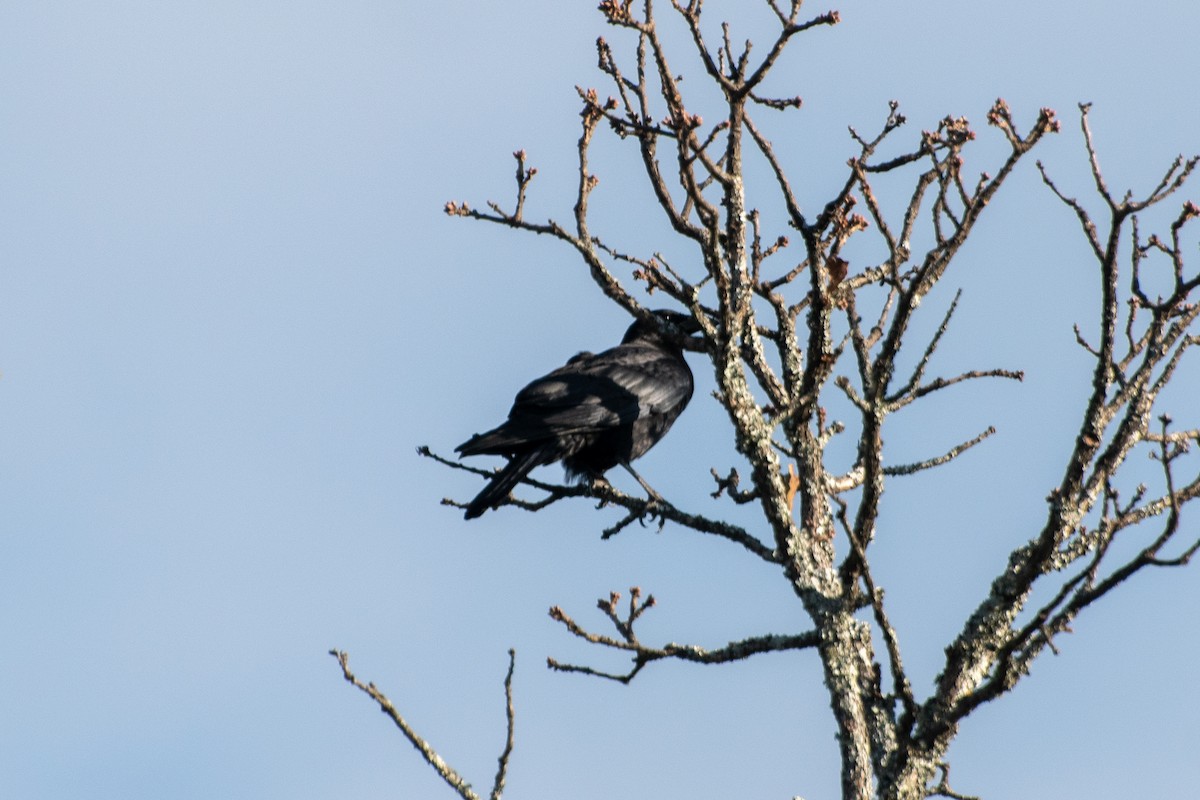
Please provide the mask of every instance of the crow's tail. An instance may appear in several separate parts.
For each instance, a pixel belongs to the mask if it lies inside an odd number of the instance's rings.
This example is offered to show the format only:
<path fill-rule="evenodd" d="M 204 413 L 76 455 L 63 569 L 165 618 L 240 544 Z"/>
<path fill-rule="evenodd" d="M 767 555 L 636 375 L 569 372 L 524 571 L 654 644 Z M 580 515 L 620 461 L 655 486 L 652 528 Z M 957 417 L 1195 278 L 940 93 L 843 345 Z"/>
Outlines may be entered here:
<path fill-rule="evenodd" d="M 533 468 L 545 462 L 545 454 L 542 448 L 536 447 L 528 451 L 515 455 L 501 471 L 495 475 L 480 493 L 467 505 L 464 519 L 473 519 L 483 514 L 486 510 L 496 507 L 510 492 L 515 485 L 527 476 Z"/>

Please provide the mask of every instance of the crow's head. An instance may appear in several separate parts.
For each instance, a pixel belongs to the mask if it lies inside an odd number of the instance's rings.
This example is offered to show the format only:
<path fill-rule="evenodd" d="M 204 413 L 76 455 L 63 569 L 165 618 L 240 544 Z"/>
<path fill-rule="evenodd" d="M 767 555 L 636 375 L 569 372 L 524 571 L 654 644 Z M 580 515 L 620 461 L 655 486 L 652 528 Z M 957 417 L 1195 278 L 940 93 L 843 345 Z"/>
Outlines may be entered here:
<path fill-rule="evenodd" d="M 628 329 L 622 341 L 623 344 L 638 341 L 647 341 L 679 347 L 681 340 L 690 339 L 690 335 L 701 331 L 698 322 L 688 314 L 672 310 L 659 309 L 652 311 L 653 319 L 649 320 L 638 319 Z"/>

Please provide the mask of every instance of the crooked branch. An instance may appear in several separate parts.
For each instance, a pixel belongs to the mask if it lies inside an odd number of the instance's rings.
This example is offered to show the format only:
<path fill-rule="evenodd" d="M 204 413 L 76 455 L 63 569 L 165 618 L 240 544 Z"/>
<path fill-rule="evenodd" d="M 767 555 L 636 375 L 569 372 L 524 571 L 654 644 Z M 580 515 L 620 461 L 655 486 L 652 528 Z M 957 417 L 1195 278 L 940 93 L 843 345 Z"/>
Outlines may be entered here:
<path fill-rule="evenodd" d="M 742 660 L 761 653 L 811 648 L 818 646 L 820 639 L 816 631 L 795 635 L 763 635 L 732 642 L 720 648 L 709 650 L 698 646 L 669 643 L 661 647 L 647 647 L 638 641 L 634 631 L 634 624 L 641 614 L 656 604 L 652 594 L 639 604 L 641 590 L 634 586 L 631 590 L 631 597 L 628 615 L 623 619 L 616 614 L 616 607 L 621 595 L 614 591 L 608 598 L 599 600 L 598 605 L 618 631 L 620 638 L 589 632 L 577 623 L 558 606 L 552 607 L 549 612 L 551 618 L 561 623 L 574 635 L 590 643 L 630 653 L 633 657 L 633 666 L 628 673 L 620 674 L 610 673 L 585 666 L 566 664 L 549 657 L 547 666 L 559 671 L 580 673 L 608 679 L 627 684 L 649 663 L 672 658 L 701 664 L 716 664 Z"/>

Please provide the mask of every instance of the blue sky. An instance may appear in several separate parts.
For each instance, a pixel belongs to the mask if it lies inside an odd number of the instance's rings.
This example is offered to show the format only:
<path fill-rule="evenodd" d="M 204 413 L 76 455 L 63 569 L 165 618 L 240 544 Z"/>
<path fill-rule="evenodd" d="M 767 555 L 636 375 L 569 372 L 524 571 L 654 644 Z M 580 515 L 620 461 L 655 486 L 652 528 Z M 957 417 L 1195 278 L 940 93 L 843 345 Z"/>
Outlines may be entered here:
<path fill-rule="evenodd" d="M 564 246 L 442 215 L 445 200 L 511 199 L 512 151 L 523 147 L 538 170 L 527 214 L 567 219 L 571 208 L 578 104 L 573 85 L 604 86 L 594 68 L 596 35 L 628 44 L 602 24 L 593 3 L 0 2 L 0 665 L 0 796 L 16 798 L 363 798 L 451 796 L 379 713 L 341 680 L 328 648 L 346 648 L 359 675 L 377 682 L 449 761 L 481 787 L 489 785 L 503 736 L 501 684 L 509 646 L 517 649 L 517 738 L 508 797 L 836 797 L 834 729 L 813 655 L 774 655 L 727 667 L 655 664 L 627 688 L 546 671 L 546 655 L 620 669 L 621 662 L 577 646 L 545 614 L 551 604 L 598 628 L 595 598 L 638 584 L 660 599 L 643 623 L 643 639 L 715 645 L 748 635 L 806 629 L 782 577 L 728 545 L 670 527 L 598 539 L 615 514 L 574 502 L 531 517 L 508 508 L 469 524 L 438 500 L 469 497 L 477 483 L 415 455 L 422 443 L 442 452 L 502 419 L 517 388 L 577 351 L 613 344 L 627 324 Z M 1033 535 L 1076 425 L 1090 367 L 1070 328 L 1092 324 L 1096 278 L 1074 218 L 1041 187 L 1031 162 L 1007 185 L 925 313 L 930 331 L 960 286 L 960 312 L 934 366 L 942 375 L 976 367 L 1026 369 L 1026 383 L 967 387 L 897 417 L 885 440 L 897 464 L 933 455 L 995 423 L 1001 433 L 948 468 L 891 486 L 875 556 L 918 692 L 937 674 L 941 650 L 1014 547 Z M 771 85 L 806 104 L 775 136 L 810 207 L 824 201 L 852 150 L 844 126 L 870 130 L 899 99 L 913 137 L 947 114 L 969 116 L 981 131 L 978 170 L 991 167 L 999 139 L 981 123 L 998 95 L 1028 124 L 1042 105 L 1057 109 L 1065 128 L 1039 155 L 1072 194 L 1089 191 L 1074 104 L 1087 100 L 1110 185 L 1149 190 L 1175 155 L 1200 150 L 1194 44 L 1200 8 L 1184 1 L 957 4 L 846 1 L 841 25 L 802 37 L 781 63 Z M 1087 613 L 1013 695 L 971 716 L 951 753 L 956 789 L 992 798 L 1183 796 L 1200 781 L 1193 666 L 1200 652 L 1200 580 L 1194 568 L 1146 575 Z M 638 470 L 675 503 L 717 515 L 707 470 L 735 464 L 710 374 L 693 355 L 699 386 L 694 404 Z M 606 140 L 596 146 L 595 231 L 628 248 L 680 250 L 654 216 L 629 148 Z M 1200 376 L 1194 360 L 1182 369 L 1169 411 L 1192 426 Z M 676 69 L 700 77 L 683 48 Z"/>

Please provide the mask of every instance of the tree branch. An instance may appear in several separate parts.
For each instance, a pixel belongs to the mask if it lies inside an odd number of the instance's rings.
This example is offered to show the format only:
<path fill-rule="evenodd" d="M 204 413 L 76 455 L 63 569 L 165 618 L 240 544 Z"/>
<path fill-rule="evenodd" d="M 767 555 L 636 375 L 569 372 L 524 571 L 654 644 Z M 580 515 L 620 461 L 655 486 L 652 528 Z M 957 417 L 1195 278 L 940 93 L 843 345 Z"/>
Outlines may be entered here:
<path fill-rule="evenodd" d="M 794 635 L 768 635 L 752 637 L 731 643 L 712 651 L 693 645 L 670 643 L 658 648 L 644 646 L 638 641 L 633 629 L 635 622 L 643 613 L 657 604 L 652 594 L 639 604 L 641 593 L 640 588 L 632 587 L 628 615 L 621 619 L 616 612 L 620 594 L 613 591 L 608 598 L 599 600 L 597 604 L 617 630 L 621 639 L 589 632 L 580 626 L 557 605 L 548 611 L 552 619 L 561 623 L 574 635 L 590 643 L 631 653 L 633 657 L 633 666 L 627 674 L 617 674 L 600 671 L 590 667 L 562 663 L 552 658 L 548 658 L 548 667 L 559 671 L 580 673 L 608 679 L 627 684 L 649 663 L 670 658 L 705 664 L 717 664 L 746 659 L 760 653 L 812 648 L 818 646 L 819 638 L 816 632 Z"/>
<path fill-rule="evenodd" d="M 575 497 L 585 497 L 600 501 L 600 507 L 611 504 L 624 508 L 629 512 L 622 520 L 606 530 L 602 538 L 608 539 L 632 523 L 642 521 L 649 516 L 672 522 L 692 530 L 717 536 L 738 544 L 761 559 L 770 563 L 780 563 L 777 554 L 755 537 L 738 526 L 681 510 L 665 500 L 654 500 L 621 492 L 606 481 L 570 485 L 552 484 L 526 477 L 522 483 L 546 492 L 547 496 L 540 501 L 528 502 L 511 496 L 498 505 L 510 505 L 530 511 L 537 511 L 563 499 Z M 426 446 L 419 446 L 417 453 L 450 468 L 472 473 L 489 479 L 494 476 L 494 471 L 480 468 L 441 456 Z M 445 497 L 441 504 L 457 508 L 466 508 L 466 504 Z"/>
<path fill-rule="evenodd" d="M 439 776 L 464 800 L 481 800 L 464 777 L 446 763 L 433 747 L 414 730 L 386 696 L 372 683 L 363 683 L 350 669 L 348 652 L 332 648 L 328 653 L 337 660 L 345 680 L 370 697 L 393 722 Z M 499 758 L 499 765 L 490 800 L 500 800 L 503 791 L 509 760 L 513 747 L 513 728 L 514 716 L 511 685 L 515 661 L 515 651 L 509 649 L 509 666 L 504 683 L 506 700 L 507 733 L 505 746 Z"/>

